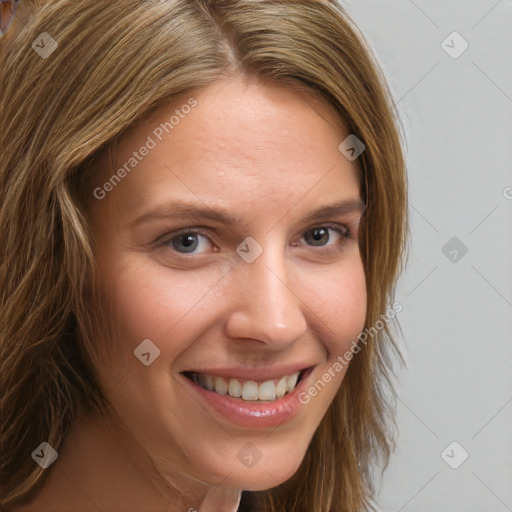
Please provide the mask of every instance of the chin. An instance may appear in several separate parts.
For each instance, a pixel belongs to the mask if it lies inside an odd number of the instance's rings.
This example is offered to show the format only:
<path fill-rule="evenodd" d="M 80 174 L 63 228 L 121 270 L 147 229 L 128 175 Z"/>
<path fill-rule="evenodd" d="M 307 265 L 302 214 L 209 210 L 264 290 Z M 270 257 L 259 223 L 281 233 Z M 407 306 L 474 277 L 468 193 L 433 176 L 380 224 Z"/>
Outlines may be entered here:
<path fill-rule="evenodd" d="M 223 474 L 221 485 L 235 489 L 241 489 L 247 491 L 264 491 L 276 487 L 290 479 L 298 470 L 303 460 L 305 453 L 298 454 L 296 450 L 290 450 L 285 453 L 278 453 L 264 461 L 264 456 L 251 466 L 244 467 L 241 463 L 230 467 L 224 465 L 220 470 L 220 474 Z M 294 455 L 290 455 L 290 451 L 295 451 Z M 226 478 L 226 471 L 230 472 Z M 218 485 L 218 481 L 212 483 Z"/>
<path fill-rule="evenodd" d="M 272 467 L 264 469 L 256 474 L 245 479 L 240 479 L 240 485 L 238 488 L 248 491 L 264 491 L 278 486 L 290 479 L 297 471 L 300 466 L 300 460 L 299 464 L 290 465 L 279 468 Z"/>

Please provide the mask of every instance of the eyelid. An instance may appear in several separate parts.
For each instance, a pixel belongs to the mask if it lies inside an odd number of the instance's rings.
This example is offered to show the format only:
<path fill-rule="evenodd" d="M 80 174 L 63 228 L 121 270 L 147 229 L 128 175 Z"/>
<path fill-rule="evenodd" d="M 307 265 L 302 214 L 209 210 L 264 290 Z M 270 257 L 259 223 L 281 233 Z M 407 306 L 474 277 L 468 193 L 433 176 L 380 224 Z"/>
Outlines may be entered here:
<path fill-rule="evenodd" d="M 342 231 L 351 232 L 351 230 L 349 226 L 345 224 L 342 224 L 330 222 L 325 222 L 327 223 L 322 223 L 316 224 L 309 228 L 308 228 L 302 232 L 310 231 L 310 230 L 318 228 L 328 228 L 332 229 L 336 231 Z"/>

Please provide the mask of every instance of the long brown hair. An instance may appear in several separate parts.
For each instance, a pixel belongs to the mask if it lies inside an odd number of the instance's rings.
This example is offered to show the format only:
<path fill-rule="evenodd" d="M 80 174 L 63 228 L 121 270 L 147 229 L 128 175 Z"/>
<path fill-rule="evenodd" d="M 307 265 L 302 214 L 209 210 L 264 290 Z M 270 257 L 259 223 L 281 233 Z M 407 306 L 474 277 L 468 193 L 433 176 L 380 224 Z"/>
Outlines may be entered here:
<path fill-rule="evenodd" d="M 97 159 L 134 124 L 177 95 L 205 86 L 227 73 L 239 72 L 313 90 L 328 103 L 366 147 L 360 158 L 363 178 L 362 191 L 367 204 L 360 243 L 368 291 L 366 327 L 373 327 L 393 301 L 395 282 L 402 268 L 408 227 L 406 177 L 400 134 L 386 82 L 366 43 L 337 1 L 285 0 L 49 0 L 42 3 L 26 0 L 19 7 L 23 22 L 15 22 L 0 44 L 0 229 L 0 323 L 2 418 L 1 507 L 25 502 L 41 488 L 47 475 L 31 458 L 32 449 L 43 439 L 58 450 L 80 408 L 103 408 L 108 403 L 94 371 L 95 354 L 91 342 L 101 312 L 97 306 L 97 273 L 84 206 Z M 358 512 L 370 506 L 373 493 L 372 466 L 387 464 L 393 444 L 393 361 L 401 358 L 387 322 L 352 360 L 342 385 L 313 438 L 301 466 L 291 479 L 271 490 L 255 493 L 264 511 L 325 512 Z M 45 31 L 59 43 L 45 59 L 31 48 L 31 43 Z"/>

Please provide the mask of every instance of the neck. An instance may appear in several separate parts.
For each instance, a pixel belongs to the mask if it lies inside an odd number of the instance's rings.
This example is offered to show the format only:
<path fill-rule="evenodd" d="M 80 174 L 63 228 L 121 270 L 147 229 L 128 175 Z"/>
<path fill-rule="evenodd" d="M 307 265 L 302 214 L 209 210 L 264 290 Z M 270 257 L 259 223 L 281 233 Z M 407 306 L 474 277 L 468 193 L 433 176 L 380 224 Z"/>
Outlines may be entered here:
<path fill-rule="evenodd" d="M 43 490 L 27 510 L 73 510 L 84 512 L 103 510 L 125 512 L 144 510 L 159 512 L 236 512 L 240 498 L 241 492 L 206 485 L 172 469 L 163 476 L 157 469 L 149 456 L 136 441 L 130 436 L 112 419 L 90 412 L 75 423 L 65 440 Z"/>

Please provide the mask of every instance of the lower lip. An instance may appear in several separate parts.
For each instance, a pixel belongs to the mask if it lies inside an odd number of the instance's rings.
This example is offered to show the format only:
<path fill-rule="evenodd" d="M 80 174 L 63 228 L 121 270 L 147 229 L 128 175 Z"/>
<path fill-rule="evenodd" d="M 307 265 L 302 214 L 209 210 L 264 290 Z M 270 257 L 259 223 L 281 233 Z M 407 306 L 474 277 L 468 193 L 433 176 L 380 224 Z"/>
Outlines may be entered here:
<path fill-rule="evenodd" d="M 216 393 L 205 389 L 186 377 L 182 376 L 196 395 L 218 414 L 235 424 L 243 427 L 256 428 L 275 427 L 293 420 L 304 406 L 298 399 L 298 395 L 302 390 L 307 388 L 309 379 L 312 373 L 312 368 L 309 368 L 294 390 L 283 397 L 271 402 L 251 402 Z"/>

